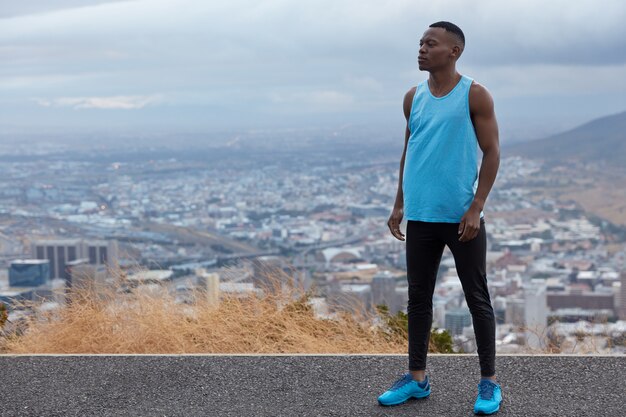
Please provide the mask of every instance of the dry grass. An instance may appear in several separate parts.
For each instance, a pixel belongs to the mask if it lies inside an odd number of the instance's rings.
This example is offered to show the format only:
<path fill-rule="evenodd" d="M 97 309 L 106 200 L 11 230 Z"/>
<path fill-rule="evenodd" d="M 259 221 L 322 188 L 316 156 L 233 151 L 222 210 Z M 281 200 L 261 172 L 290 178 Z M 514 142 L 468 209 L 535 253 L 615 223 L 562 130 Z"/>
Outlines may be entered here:
<path fill-rule="evenodd" d="M 195 289 L 188 293 L 188 303 L 179 303 L 175 294 L 164 285 L 130 287 L 126 274 L 120 271 L 110 271 L 116 279 L 109 285 L 97 288 L 92 285 L 75 286 L 67 292 L 57 291 L 56 297 L 65 298 L 65 302 L 52 310 L 39 309 L 43 302 L 25 301 L 15 307 L 32 309 L 34 313 L 12 331 L 0 332 L 0 353 L 31 354 L 43 353 L 74 354 L 244 353 L 379 353 L 407 354 L 407 333 L 401 324 L 387 327 L 385 318 L 368 312 L 358 299 L 347 296 L 330 308 L 338 313 L 332 318 L 318 318 L 308 301 L 313 294 L 294 284 L 293 276 L 277 270 L 263 272 L 268 284 L 260 293 L 244 297 L 222 292 L 219 305 L 212 305 L 204 290 Z M 580 334 L 574 343 L 547 335 L 546 328 L 538 330 L 523 327 L 542 341 L 541 346 L 535 349 L 525 346 L 525 353 L 600 353 L 611 345 L 611 337 Z M 429 352 L 439 351 L 430 338 Z"/>
<path fill-rule="evenodd" d="M 220 304 L 212 305 L 203 291 L 198 289 L 191 290 L 190 303 L 177 303 L 175 294 L 170 293 L 164 285 L 159 284 L 152 288 L 139 285 L 128 292 L 121 291 L 129 284 L 124 273 L 117 273 L 114 284 L 97 290 L 88 286 L 75 287 L 65 295 L 66 301 L 55 310 L 41 310 L 27 319 L 22 334 L 13 333 L 0 338 L 0 349 L 7 353 L 111 354 L 162 353 L 405 353 L 407 349 L 407 336 L 401 332 L 388 331 L 373 324 L 381 321 L 368 314 L 355 300 L 353 311 L 340 312 L 335 319 L 318 318 L 307 301 L 310 294 L 287 276 L 267 275 L 270 284 L 264 293 L 243 298 L 225 293 L 220 294 Z M 38 303 L 22 302 L 21 307 L 37 307 Z"/>

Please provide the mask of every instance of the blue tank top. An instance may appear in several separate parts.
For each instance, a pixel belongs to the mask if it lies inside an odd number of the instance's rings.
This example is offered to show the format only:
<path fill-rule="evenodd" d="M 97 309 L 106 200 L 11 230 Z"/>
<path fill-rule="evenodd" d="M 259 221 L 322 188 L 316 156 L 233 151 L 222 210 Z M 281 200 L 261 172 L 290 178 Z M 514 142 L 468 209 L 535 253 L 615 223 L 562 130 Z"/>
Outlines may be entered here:
<path fill-rule="evenodd" d="M 432 96 L 427 79 L 418 84 L 413 100 L 408 123 L 410 134 L 406 152 L 403 175 L 404 217 L 408 220 L 431 222 L 459 223 L 473 201 L 478 184 L 478 140 L 470 117 L 469 102 L 469 92 L 473 79 L 462 74 L 461 79 L 449 93 L 442 97 Z M 479 217 L 485 217 L 482 210 Z"/>

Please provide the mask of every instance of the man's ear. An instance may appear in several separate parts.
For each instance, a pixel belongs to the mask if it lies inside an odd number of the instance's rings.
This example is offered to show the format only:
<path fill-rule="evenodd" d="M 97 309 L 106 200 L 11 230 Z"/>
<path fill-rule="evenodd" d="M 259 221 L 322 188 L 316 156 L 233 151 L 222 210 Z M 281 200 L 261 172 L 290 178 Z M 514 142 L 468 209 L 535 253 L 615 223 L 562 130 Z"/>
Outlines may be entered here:
<path fill-rule="evenodd" d="M 460 57 L 463 51 L 463 50 L 460 46 L 456 45 L 454 45 L 452 49 L 451 56 L 456 60 L 458 60 Z"/>
<path fill-rule="evenodd" d="M 452 56 L 456 59 L 458 59 L 460 56 L 462 51 L 460 47 L 458 45 L 454 45 L 452 48 L 451 56 Z"/>

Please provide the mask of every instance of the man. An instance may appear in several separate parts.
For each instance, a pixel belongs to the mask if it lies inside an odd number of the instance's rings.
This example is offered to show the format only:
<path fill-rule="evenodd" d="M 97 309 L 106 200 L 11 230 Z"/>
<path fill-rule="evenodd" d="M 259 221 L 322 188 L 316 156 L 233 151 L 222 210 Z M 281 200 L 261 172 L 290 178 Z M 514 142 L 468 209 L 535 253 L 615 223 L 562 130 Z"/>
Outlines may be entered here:
<path fill-rule="evenodd" d="M 456 62 L 464 50 L 465 38 L 460 28 L 450 22 L 438 22 L 429 26 L 421 39 L 418 60 L 420 70 L 429 72 L 429 78 L 408 91 L 404 98 L 404 112 L 407 122 L 397 195 L 388 225 L 394 237 L 402 241 L 405 237 L 399 226 L 404 216 L 407 220 L 406 245 L 408 291 L 409 369 L 378 400 L 381 405 L 397 405 L 411 398 L 424 398 L 430 396 L 430 384 L 425 372 L 432 318 L 432 299 L 437 274 L 444 247 L 448 246 L 453 254 L 457 270 L 471 315 L 475 333 L 481 374 L 474 410 L 475 414 L 492 414 L 499 410 L 502 394 L 495 377 L 495 319 L 488 290 L 486 274 L 486 235 L 483 208 L 495 179 L 499 165 L 499 147 L 498 130 L 492 97 L 486 88 L 456 71 Z M 478 174 L 477 146 L 483 153 L 481 168 Z"/>

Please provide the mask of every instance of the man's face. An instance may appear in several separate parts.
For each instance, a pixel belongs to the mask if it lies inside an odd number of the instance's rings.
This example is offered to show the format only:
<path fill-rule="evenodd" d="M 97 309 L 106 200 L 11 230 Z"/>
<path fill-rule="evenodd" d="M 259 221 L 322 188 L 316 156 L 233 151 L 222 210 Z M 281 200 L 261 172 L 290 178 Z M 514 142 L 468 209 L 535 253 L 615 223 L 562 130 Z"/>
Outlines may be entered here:
<path fill-rule="evenodd" d="M 456 43 L 449 33 L 444 28 L 430 28 L 424 32 L 420 41 L 420 45 L 418 59 L 418 63 L 419 69 L 429 71 L 444 67 L 455 61 L 458 53 L 454 57 L 453 54 Z"/>

